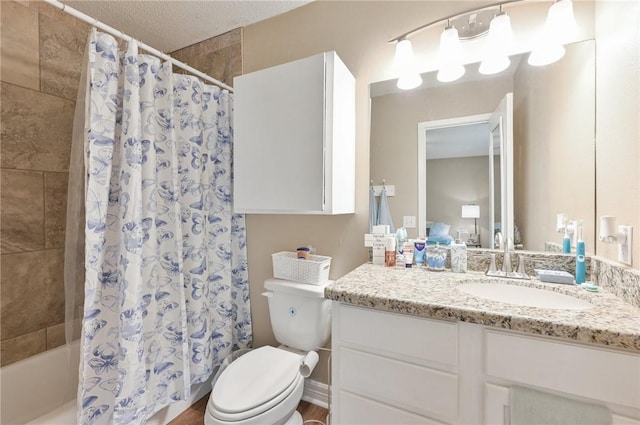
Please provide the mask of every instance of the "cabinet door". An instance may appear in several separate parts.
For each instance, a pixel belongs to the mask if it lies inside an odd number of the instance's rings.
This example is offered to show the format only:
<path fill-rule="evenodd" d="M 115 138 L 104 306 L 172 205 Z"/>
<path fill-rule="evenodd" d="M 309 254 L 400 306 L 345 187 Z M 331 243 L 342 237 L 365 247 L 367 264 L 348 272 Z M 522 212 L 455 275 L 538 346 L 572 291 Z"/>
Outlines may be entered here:
<path fill-rule="evenodd" d="M 509 388 L 488 383 L 486 383 L 484 387 L 484 416 L 483 423 L 486 425 L 503 425 L 508 423 L 509 411 Z"/>
<path fill-rule="evenodd" d="M 241 76 L 234 79 L 235 90 L 234 123 L 234 211 L 247 213 L 322 212 L 324 205 L 324 141 L 325 53 Z"/>

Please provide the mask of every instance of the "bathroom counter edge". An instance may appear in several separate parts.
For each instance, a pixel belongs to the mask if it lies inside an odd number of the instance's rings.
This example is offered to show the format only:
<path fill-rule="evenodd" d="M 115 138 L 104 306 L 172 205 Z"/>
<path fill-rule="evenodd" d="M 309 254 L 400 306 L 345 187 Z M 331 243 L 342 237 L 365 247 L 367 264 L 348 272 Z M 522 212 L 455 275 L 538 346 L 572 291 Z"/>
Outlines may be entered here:
<path fill-rule="evenodd" d="M 338 302 L 381 310 L 424 317 L 472 323 L 537 335 L 557 337 L 578 342 L 628 350 L 640 353 L 640 309 L 603 290 L 594 294 L 574 285 L 547 284 L 536 280 L 518 280 L 500 279 L 501 282 L 550 290 L 588 301 L 595 307 L 587 310 L 563 310 L 520 306 L 493 301 L 472 296 L 456 289 L 459 284 L 488 279 L 483 273 L 473 272 L 464 273 L 432 272 L 418 268 L 405 269 L 384 267 L 367 263 L 360 266 L 330 285 L 325 290 L 325 297 Z"/>

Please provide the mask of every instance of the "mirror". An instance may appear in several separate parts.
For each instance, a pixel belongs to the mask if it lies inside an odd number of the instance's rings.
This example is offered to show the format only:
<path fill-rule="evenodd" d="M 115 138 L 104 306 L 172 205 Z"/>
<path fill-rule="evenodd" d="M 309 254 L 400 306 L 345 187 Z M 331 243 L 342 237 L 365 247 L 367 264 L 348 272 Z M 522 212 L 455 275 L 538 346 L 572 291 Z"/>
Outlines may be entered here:
<path fill-rule="evenodd" d="M 376 185 L 383 181 L 395 187 L 395 196 L 388 199 L 395 225 L 400 226 L 405 216 L 417 216 L 418 229 L 408 229 L 410 238 L 426 233 L 427 222 L 443 222 L 451 226 L 449 234 L 455 239 L 459 230 L 473 234 L 477 223 L 481 248 L 494 247 L 494 229 L 499 228 L 510 237 L 520 241 L 517 248 L 534 251 L 555 250 L 560 247 L 563 235 L 556 231 L 556 215 L 563 212 L 572 220 L 584 220 L 584 238 L 589 250 L 595 245 L 595 41 L 589 40 L 566 46 L 567 52 L 562 60 L 546 67 L 531 67 L 525 58 L 512 57 L 511 67 L 503 73 L 488 77 L 477 73 L 478 65 L 468 65 L 466 78 L 450 84 L 437 83 L 435 72 L 423 74 L 423 85 L 417 89 L 401 92 L 395 89 L 395 80 L 371 84 L 371 111 L 370 176 Z M 513 93 L 513 145 L 511 151 L 504 152 L 504 140 L 500 141 L 499 133 L 488 131 L 480 138 L 486 145 L 483 156 L 484 167 L 480 172 L 472 166 L 442 158 L 431 167 L 435 174 L 429 172 L 430 166 L 421 162 L 429 150 L 429 126 L 435 131 L 435 124 L 480 117 L 487 122 L 507 93 Z M 461 207 L 468 204 L 480 204 L 480 218 L 462 218 Z M 435 205 L 448 208 L 447 212 L 436 212 L 430 207 Z M 426 208 L 421 207 L 423 197 Z"/>

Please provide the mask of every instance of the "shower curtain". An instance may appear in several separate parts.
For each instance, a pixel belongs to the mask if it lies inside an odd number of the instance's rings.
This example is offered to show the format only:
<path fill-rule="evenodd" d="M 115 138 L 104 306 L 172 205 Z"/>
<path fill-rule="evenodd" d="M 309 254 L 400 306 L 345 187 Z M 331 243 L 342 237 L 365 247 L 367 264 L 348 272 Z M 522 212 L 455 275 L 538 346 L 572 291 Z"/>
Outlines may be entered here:
<path fill-rule="evenodd" d="M 252 342 L 244 216 L 232 213 L 232 95 L 191 76 L 173 74 L 171 65 L 149 55 L 139 54 L 136 41 L 131 41 L 121 52 L 114 37 L 93 30 L 89 40 L 84 131 L 84 151 L 86 182 L 85 261 L 86 273 L 80 380 L 78 392 L 78 423 L 140 424 L 166 404 L 189 397 L 191 385 L 207 380 L 216 366 L 233 350 L 250 346 Z"/>

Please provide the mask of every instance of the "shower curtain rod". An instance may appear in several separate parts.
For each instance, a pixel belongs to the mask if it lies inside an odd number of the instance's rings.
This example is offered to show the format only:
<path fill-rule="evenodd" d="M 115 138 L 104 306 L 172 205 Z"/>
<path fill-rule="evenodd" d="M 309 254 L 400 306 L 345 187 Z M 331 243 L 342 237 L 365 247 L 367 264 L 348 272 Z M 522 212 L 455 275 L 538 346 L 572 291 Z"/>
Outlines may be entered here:
<path fill-rule="evenodd" d="M 43 0 L 47 3 L 57 8 L 70 15 L 75 17 L 112 35 L 130 42 L 135 39 L 134 38 L 83 13 L 57 0 Z M 190 73 L 229 91 L 233 93 L 233 88 L 218 80 L 182 62 L 177 60 L 166 54 L 138 40 L 139 47 L 148 52 L 171 63 L 171 64 L 187 71 Z"/>

